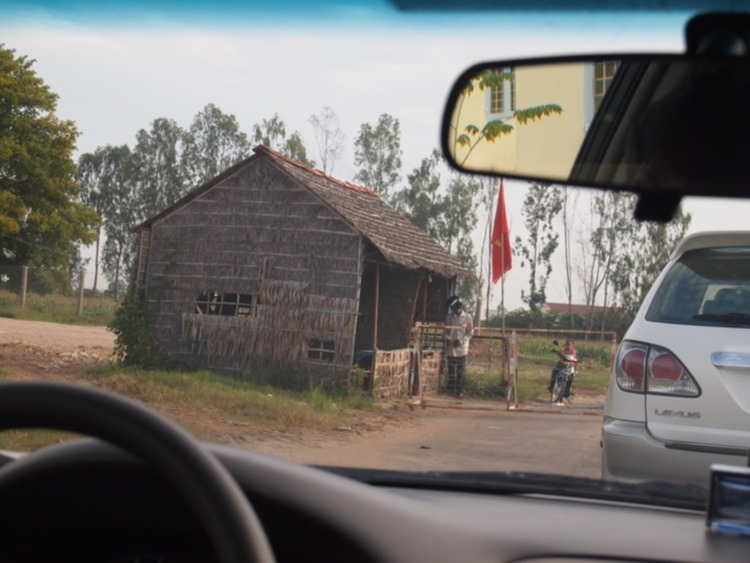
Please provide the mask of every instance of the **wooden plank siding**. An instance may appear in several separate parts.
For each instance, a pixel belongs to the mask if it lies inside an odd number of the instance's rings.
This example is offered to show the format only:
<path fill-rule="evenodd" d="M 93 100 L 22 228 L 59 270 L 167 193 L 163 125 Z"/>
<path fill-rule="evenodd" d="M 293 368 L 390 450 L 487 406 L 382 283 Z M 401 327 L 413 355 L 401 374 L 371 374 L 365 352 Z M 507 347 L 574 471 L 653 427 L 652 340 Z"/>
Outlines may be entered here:
<path fill-rule="evenodd" d="M 151 229 L 147 227 L 140 232 L 136 261 L 136 279 L 135 281 L 136 287 L 141 287 L 145 284 L 146 264 L 149 254 Z"/>

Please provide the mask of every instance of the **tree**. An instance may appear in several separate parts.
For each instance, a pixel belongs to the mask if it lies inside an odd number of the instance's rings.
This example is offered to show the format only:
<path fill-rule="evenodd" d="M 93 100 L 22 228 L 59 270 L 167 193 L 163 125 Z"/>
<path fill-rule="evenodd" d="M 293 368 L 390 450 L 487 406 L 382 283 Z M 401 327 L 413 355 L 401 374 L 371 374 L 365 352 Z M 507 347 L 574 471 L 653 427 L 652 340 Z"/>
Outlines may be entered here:
<path fill-rule="evenodd" d="M 83 202 L 98 214 L 100 221 L 97 225 L 96 234 L 94 263 L 95 267 L 93 289 L 95 293 L 98 288 L 98 276 L 100 268 L 100 256 L 102 232 L 104 228 L 111 231 L 111 224 L 116 216 L 122 211 L 117 207 L 128 202 L 117 201 L 114 196 L 120 188 L 120 184 L 128 182 L 126 169 L 129 169 L 131 152 L 125 144 L 119 147 L 108 146 L 96 148 L 95 153 L 85 153 L 79 158 L 78 169 L 76 179 L 83 189 Z M 129 229 L 131 225 L 124 228 Z"/>
<path fill-rule="evenodd" d="M 250 155 L 250 144 L 246 134 L 241 131 L 235 116 L 224 114 L 219 108 L 212 104 L 208 104 L 195 117 L 185 137 L 184 148 L 182 155 L 182 165 L 185 170 L 185 176 L 191 187 L 196 187 L 213 178 L 228 168 Z"/>
<path fill-rule="evenodd" d="M 637 223 L 632 217 L 637 198 L 634 194 L 617 191 L 605 191 L 595 194 L 591 201 L 591 226 L 583 235 L 579 255 L 580 266 L 579 273 L 589 311 L 586 320 L 586 329 L 592 329 L 595 318 L 594 307 L 599 304 L 605 307 L 615 304 L 618 308 L 618 323 L 625 326 L 630 324 L 646 294 L 666 263 L 673 248 L 686 234 L 691 221 L 691 216 L 678 209 L 673 220 L 667 224 L 645 222 Z"/>
<path fill-rule="evenodd" d="M 573 292 L 573 277 L 574 267 L 572 253 L 572 227 L 577 224 L 576 217 L 576 209 L 577 197 L 571 198 L 571 190 L 562 190 L 562 206 L 561 213 L 563 241 L 565 283 L 566 295 L 568 302 L 568 315 L 571 323 L 570 328 L 574 328 L 575 320 L 572 310 Z"/>
<path fill-rule="evenodd" d="M 450 251 L 455 253 L 462 259 L 469 255 L 465 252 L 473 253 L 473 245 L 471 241 L 471 234 L 476 223 L 476 197 L 481 188 L 481 181 L 471 176 L 454 173 L 448 183 L 446 195 L 442 207 L 442 212 L 439 217 L 437 239 Z"/>
<path fill-rule="evenodd" d="M 391 201 L 395 209 L 407 217 L 417 226 L 428 234 L 432 239 L 439 239 L 445 198 L 441 191 L 441 178 L 438 168 L 442 160 L 440 152 L 435 148 L 430 156 L 422 160 L 420 166 L 414 169 L 412 173 L 407 175 L 408 183 L 406 187 L 392 196 Z"/>
<path fill-rule="evenodd" d="M 133 167 L 132 172 L 135 185 L 133 190 L 136 200 L 130 203 L 138 205 L 137 222 L 166 208 L 180 199 L 191 188 L 183 163 L 182 152 L 186 136 L 184 130 L 173 120 L 165 118 L 157 118 L 152 123 L 150 130 L 141 129 L 136 136 L 136 144 L 132 156 Z"/>
<path fill-rule="evenodd" d="M 382 114 L 374 127 L 367 123 L 361 125 L 358 137 L 355 141 L 355 154 L 354 163 L 358 168 L 354 179 L 387 198 L 391 189 L 397 184 L 400 179 L 401 160 L 400 135 L 400 126 L 399 121 L 388 114 Z"/>
<path fill-rule="evenodd" d="M 479 287 L 480 291 L 486 280 L 485 318 L 490 319 L 491 286 L 492 270 L 491 257 L 487 245 L 490 241 L 491 231 L 493 227 L 494 212 L 497 205 L 496 201 L 499 197 L 498 183 L 496 179 L 487 177 L 479 180 L 480 184 L 479 193 L 479 207 L 487 211 L 484 221 L 484 226 L 482 230 L 482 245 L 480 249 L 479 260 Z M 484 271 L 484 264 L 486 260 L 487 266 L 486 278 Z"/>
<path fill-rule="evenodd" d="M 287 137 L 286 126 L 277 113 L 272 118 L 263 120 L 260 124 L 253 125 L 253 141 L 266 146 L 281 153 L 310 167 L 314 167 L 316 163 L 308 158 L 306 148 L 299 132 L 295 131 L 291 136 Z"/>
<path fill-rule="evenodd" d="M 476 220 L 476 196 L 481 186 L 480 180 L 461 175 L 452 175 L 447 185 L 443 187 L 439 167 L 444 162 L 440 153 L 436 148 L 412 173 L 407 175 L 408 186 L 400 191 L 393 194 L 392 201 L 394 207 L 430 236 L 463 261 L 466 266 L 472 270 L 476 270 L 478 263 L 473 249 L 472 234 Z M 457 289 L 461 294 L 463 299 L 470 308 L 476 303 L 481 287 L 478 279 L 460 281 Z"/>
<path fill-rule="evenodd" d="M 293 159 L 302 163 L 311 168 L 315 168 L 315 162 L 308 157 L 306 147 L 299 132 L 295 131 L 285 142 L 281 152 Z"/>
<path fill-rule="evenodd" d="M 323 107 L 319 115 L 313 115 L 308 119 L 313 128 L 322 170 L 325 174 L 332 174 L 335 166 L 341 157 L 343 150 L 343 146 L 344 136 L 341 130 L 338 117 L 332 108 L 328 107 Z"/>
<path fill-rule="evenodd" d="M 55 114 L 57 97 L 33 70 L 33 61 L 0 44 L 0 168 L 0 237 L 2 241 L 0 264 L 35 266 L 52 269 L 55 289 L 70 290 L 70 267 L 79 246 L 94 242 L 98 217 L 81 199 L 81 190 L 74 178 L 76 168 L 72 157 L 78 132 L 73 122 L 59 119 Z M 38 291 L 54 289 L 39 286 Z"/>
<path fill-rule="evenodd" d="M 553 219 L 560 213 L 562 206 L 562 201 L 560 189 L 548 184 L 534 183 L 530 187 L 522 207 L 522 214 L 524 218 L 524 224 L 528 233 L 528 238 L 525 243 L 520 236 L 516 238 L 516 248 L 523 259 L 521 264 L 522 268 L 528 262 L 530 270 L 528 293 L 522 291 L 522 298 L 528 305 L 532 315 L 538 314 L 540 308 L 546 301 L 546 285 L 552 271 L 551 258 L 558 245 L 559 236 L 553 229 Z"/>
<path fill-rule="evenodd" d="M 463 263 L 466 267 L 474 273 L 473 277 L 458 280 L 457 287 L 457 291 L 469 309 L 476 312 L 476 307 L 480 304 L 481 288 L 482 290 L 481 279 L 476 274 L 478 263 L 471 238 L 469 233 L 462 233 L 457 242 L 455 254 Z"/>
<path fill-rule="evenodd" d="M 618 252 L 613 265 L 611 278 L 617 302 L 628 321 L 632 321 L 647 293 L 663 268 L 667 264 L 670 255 L 678 242 L 686 235 L 692 218 L 690 214 L 685 214 L 680 206 L 672 221 L 666 224 L 659 223 L 643 222 L 637 225 L 634 236 L 618 241 Z"/>
<path fill-rule="evenodd" d="M 134 179 L 132 154 L 127 146 L 112 148 L 112 159 L 117 165 L 113 172 L 113 177 L 107 192 L 108 203 L 105 213 L 105 241 L 102 255 L 103 271 L 110 281 L 110 292 L 117 296 L 121 295 L 128 285 L 122 281 L 130 279 L 135 253 L 135 237 L 130 231 L 136 224 L 144 219 L 137 206 L 131 204 L 139 198 L 136 192 L 139 184 Z"/>
<path fill-rule="evenodd" d="M 603 288 L 602 306 L 609 306 L 609 288 L 612 282 L 613 266 L 626 247 L 625 241 L 630 240 L 637 232 L 637 226 L 632 219 L 632 211 L 636 199 L 633 194 L 616 191 L 605 191 L 595 194 L 591 202 L 592 228 L 587 241 L 581 246 L 581 262 L 583 269 L 582 283 L 589 310 L 586 327 L 590 331 L 593 327 L 594 309 L 599 299 L 600 292 Z"/>
<path fill-rule="evenodd" d="M 478 264 L 474 249 L 472 235 L 477 220 L 476 211 L 477 207 L 476 197 L 481 188 L 481 181 L 473 177 L 453 172 L 448 182 L 445 195 L 440 202 L 435 220 L 437 232 L 436 240 L 463 262 L 472 272 L 476 272 Z M 481 289 L 481 283 L 476 273 L 472 278 L 459 280 L 457 290 L 470 309 L 474 309 L 479 300 Z"/>
<path fill-rule="evenodd" d="M 277 151 L 281 151 L 283 144 L 286 139 L 286 126 L 277 113 L 269 119 L 263 119 L 261 123 L 253 125 L 253 143 L 259 143 Z"/>

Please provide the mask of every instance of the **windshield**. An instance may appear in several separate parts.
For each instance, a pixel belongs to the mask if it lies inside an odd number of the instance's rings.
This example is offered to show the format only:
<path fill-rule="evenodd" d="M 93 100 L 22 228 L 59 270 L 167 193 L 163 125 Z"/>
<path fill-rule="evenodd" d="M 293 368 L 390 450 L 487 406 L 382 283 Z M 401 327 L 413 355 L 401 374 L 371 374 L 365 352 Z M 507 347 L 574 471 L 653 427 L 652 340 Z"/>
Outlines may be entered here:
<path fill-rule="evenodd" d="M 583 53 L 682 52 L 687 12 L 583 13 L 398 11 L 386 2 L 278 2 L 262 7 L 217 1 L 209 9 L 168 3 L 4 3 L 0 10 L 0 235 L 0 332 L 5 378 L 55 378 L 102 386 L 135 397 L 168 414 L 199 437 L 308 464 L 403 471 L 534 473 L 557 477 L 684 482 L 674 473 L 635 475 L 620 467 L 613 452 L 603 468 L 602 426 L 614 361 L 623 338 L 642 343 L 620 364 L 630 378 L 661 346 L 676 356 L 673 365 L 686 365 L 688 356 L 645 326 L 630 328 L 641 304 L 680 239 L 693 232 L 743 229 L 750 210 L 747 201 L 688 197 L 670 224 L 634 222 L 635 195 L 462 174 L 448 167 L 439 150 L 442 108 L 455 77 L 478 61 Z M 719 248 L 686 253 L 671 270 L 648 311 L 647 322 L 747 326 L 745 308 L 707 314 L 723 292 L 750 290 L 746 246 L 740 251 Z M 538 103 L 558 106 L 536 125 L 585 111 L 560 98 L 537 100 L 508 67 L 481 94 L 474 118 L 482 125 Z M 574 75 L 591 95 L 602 98 L 616 71 L 605 63 Z M 24 434 L 3 437 L 2 449 L 29 450 L 58 438 Z M 643 401 L 612 406 L 617 416 L 646 425 Z M 570 147 L 548 145 L 536 158 L 550 160 Z M 739 340 L 724 352 L 750 353 Z"/>

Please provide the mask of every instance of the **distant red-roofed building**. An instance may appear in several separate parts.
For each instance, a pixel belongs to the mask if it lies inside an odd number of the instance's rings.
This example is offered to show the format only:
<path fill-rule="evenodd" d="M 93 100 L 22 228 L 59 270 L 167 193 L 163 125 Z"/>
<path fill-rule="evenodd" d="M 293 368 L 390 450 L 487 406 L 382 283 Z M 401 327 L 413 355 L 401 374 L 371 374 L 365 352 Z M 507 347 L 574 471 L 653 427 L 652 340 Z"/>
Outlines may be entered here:
<path fill-rule="evenodd" d="M 545 312 L 571 313 L 584 316 L 589 314 L 592 310 L 592 309 L 589 305 L 573 304 L 569 305 L 565 303 L 546 302 L 540 309 Z M 595 313 L 612 310 L 612 307 L 593 306 L 593 311 Z"/>

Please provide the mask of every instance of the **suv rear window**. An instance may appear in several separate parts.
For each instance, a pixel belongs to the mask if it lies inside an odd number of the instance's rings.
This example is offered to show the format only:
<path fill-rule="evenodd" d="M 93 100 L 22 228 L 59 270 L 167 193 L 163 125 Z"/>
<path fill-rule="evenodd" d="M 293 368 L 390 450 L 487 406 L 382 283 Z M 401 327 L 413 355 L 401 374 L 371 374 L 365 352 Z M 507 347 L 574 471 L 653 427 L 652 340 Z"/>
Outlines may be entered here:
<path fill-rule="evenodd" d="M 685 252 L 664 277 L 645 316 L 648 321 L 692 325 L 750 326 L 750 247 L 717 248 L 699 249 Z"/>

